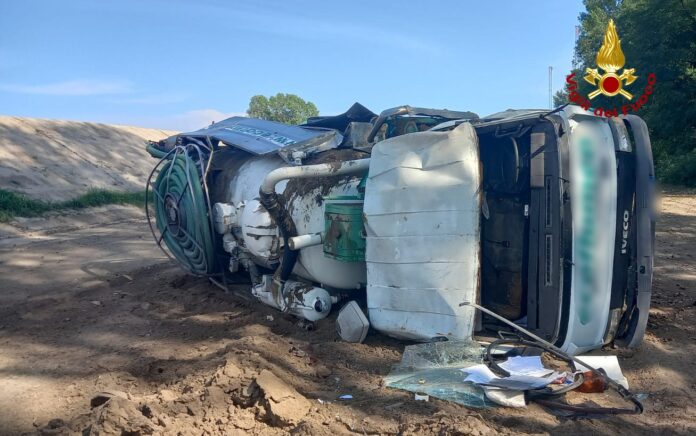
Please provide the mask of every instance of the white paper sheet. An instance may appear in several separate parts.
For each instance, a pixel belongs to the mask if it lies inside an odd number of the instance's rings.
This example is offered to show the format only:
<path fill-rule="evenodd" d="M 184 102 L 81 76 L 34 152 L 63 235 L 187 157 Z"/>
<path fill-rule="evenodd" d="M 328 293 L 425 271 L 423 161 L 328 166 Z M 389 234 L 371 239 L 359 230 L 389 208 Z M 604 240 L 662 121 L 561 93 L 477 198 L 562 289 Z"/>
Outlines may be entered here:
<path fill-rule="evenodd" d="M 520 408 L 521 407 L 526 407 L 526 404 L 524 391 L 513 390 L 489 386 L 482 386 L 486 397 L 495 403 L 503 406 Z"/>
<path fill-rule="evenodd" d="M 543 377 L 549 374 L 553 371 L 544 367 L 541 361 L 541 356 L 515 356 L 498 365 L 512 374 L 540 377 Z"/>
<path fill-rule="evenodd" d="M 467 377 L 463 381 L 469 381 L 478 384 L 496 386 L 510 389 L 519 390 L 537 389 L 545 386 L 552 382 L 562 374 L 546 369 L 544 376 L 534 376 L 523 374 L 511 373 L 510 377 L 501 378 L 496 375 L 484 364 L 479 364 L 471 367 L 461 369 L 461 371 L 467 373 Z"/>
<path fill-rule="evenodd" d="M 489 369 L 487 365 L 483 364 L 479 364 L 466 368 L 462 368 L 461 371 L 467 374 L 467 376 L 464 381 L 472 382 L 478 384 L 488 384 L 492 380 L 498 377 Z"/>

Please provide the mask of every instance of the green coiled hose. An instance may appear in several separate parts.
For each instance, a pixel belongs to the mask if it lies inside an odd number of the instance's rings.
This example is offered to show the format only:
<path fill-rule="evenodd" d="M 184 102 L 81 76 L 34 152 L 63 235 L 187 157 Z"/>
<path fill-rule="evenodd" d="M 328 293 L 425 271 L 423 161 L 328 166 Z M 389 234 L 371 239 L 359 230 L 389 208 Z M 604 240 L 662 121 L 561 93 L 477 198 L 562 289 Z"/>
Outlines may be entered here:
<path fill-rule="evenodd" d="M 191 149 L 185 146 L 178 146 L 170 152 L 160 150 L 149 144 L 146 150 L 153 156 L 161 160 L 150 175 L 148 182 L 149 188 L 151 179 L 159 166 L 159 171 L 153 186 L 155 218 L 159 236 L 155 234 L 152 222 L 150 225 L 158 245 L 164 250 L 160 243 L 164 242 L 174 258 L 193 274 L 200 275 L 212 275 L 218 271 L 218 264 L 215 259 L 215 249 L 209 215 L 208 197 L 204 192 L 200 163 L 193 159 L 189 153 Z"/>

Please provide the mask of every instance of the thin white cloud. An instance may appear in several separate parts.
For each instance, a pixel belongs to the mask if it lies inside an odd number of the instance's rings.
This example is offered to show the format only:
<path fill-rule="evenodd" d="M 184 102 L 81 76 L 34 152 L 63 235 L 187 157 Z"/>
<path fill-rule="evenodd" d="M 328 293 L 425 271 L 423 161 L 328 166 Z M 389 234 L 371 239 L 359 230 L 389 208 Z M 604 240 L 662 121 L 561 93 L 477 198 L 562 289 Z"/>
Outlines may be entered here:
<path fill-rule="evenodd" d="M 86 96 L 122 94 L 131 92 L 132 86 L 130 82 L 118 80 L 114 81 L 85 79 L 72 80 L 45 84 L 26 85 L 18 84 L 0 84 L 0 91 L 13 93 L 43 95 L 62 96 Z"/>
<path fill-rule="evenodd" d="M 179 103 L 187 99 L 186 95 L 180 94 L 147 94 L 139 96 L 124 98 L 113 99 L 112 102 L 120 104 L 152 105 L 157 105 Z"/>

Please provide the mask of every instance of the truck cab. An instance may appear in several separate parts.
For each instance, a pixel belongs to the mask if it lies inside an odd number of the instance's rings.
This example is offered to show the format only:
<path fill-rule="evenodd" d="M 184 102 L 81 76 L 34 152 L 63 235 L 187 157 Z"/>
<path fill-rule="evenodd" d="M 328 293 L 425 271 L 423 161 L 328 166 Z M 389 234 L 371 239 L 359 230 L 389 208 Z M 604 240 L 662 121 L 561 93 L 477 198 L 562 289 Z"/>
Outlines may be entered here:
<path fill-rule="evenodd" d="M 555 110 L 509 110 L 481 118 L 447 121 L 428 129 L 433 132 L 450 132 L 468 123 L 476 136 L 461 146 L 476 148 L 477 154 L 469 156 L 480 163 L 479 184 L 472 193 L 480 205 L 480 217 L 452 233 L 473 234 L 478 246 L 477 268 L 459 282 L 468 280 L 472 284 L 456 290 L 461 300 L 476 300 L 489 309 L 523 326 L 572 354 L 580 353 L 614 341 L 627 346 L 636 346 L 642 339 L 646 326 L 650 300 L 653 261 L 654 215 L 652 211 L 654 176 L 651 148 L 646 125 L 639 117 L 600 118 L 578 107 L 568 106 Z M 505 328 L 484 316 L 467 321 L 475 335 L 485 338 Z M 463 308 L 455 308 L 452 303 L 443 303 L 441 312 L 455 317 L 470 316 Z M 386 329 L 396 336 L 408 336 L 392 326 Z M 424 336 L 447 328 L 420 331 Z M 398 143 L 407 139 L 397 137 L 386 140 Z M 382 126 L 375 125 L 374 131 L 387 132 Z M 410 124 L 421 125 L 411 116 Z M 371 287 L 368 282 L 368 307 Z M 373 310 L 375 316 L 385 311 Z"/>

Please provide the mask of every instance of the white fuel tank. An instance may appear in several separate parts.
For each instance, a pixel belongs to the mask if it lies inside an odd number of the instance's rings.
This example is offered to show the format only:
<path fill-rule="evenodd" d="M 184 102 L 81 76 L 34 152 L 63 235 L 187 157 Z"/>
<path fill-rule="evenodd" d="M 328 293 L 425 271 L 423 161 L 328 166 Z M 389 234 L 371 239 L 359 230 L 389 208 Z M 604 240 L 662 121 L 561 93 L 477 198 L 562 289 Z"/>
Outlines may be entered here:
<path fill-rule="evenodd" d="M 465 123 L 449 132 L 422 132 L 404 135 L 377 143 L 373 148 L 365 195 L 364 209 L 366 233 L 367 299 L 370 322 L 374 328 L 394 337 L 425 341 L 441 337 L 456 339 L 471 338 L 474 325 L 474 308 L 460 305 L 463 301 L 475 301 L 479 285 L 479 260 L 480 168 L 477 137 L 471 125 Z"/>
<path fill-rule="evenodd" d="M 233 165 L 222 171 L 227 171 L 224 201 L 238 206 L 243 205 L 243 209 L 250 207 L 255 210 L 246 210 L 239 214 L 240 223 L 245 240 L 250 239 L 247 245 L 254 247 L 254 262 L 265 267 L 278 259 L 278 250 L 273 247 L 280 247 L 282 240 L 276 229 L 268 228 L 270 217 L 267 212 L 258 209 L 259 188 L 264 178 L 270 171 L 289 165 L 278 156 L 274 154 L 257 156 L 244 155 L 236 157 Z M 356 176 L 342 176 L 300 180 L 282 181 L 276 185 L 276 192 L 284 195 L 287 207 L 291 214 L 299 234 L 312 234 L 324 232 L 324 198 L 338 196 L 354 196 L 358 194 L 357 187 L 362 177 Z M 320 244 L 301 249 L 298 260 L 293 271 L 296 275 L 328 287 L 349 290 L 365 286 L 366 280 L 365 262 L 344 262 L 324 256 L 323 248 Z M 355 151 L 343 150 L 331 150 L 319 155 L 319 159 L 332 159 L 333 155 Z M 272 232 L 276 240 L 265 240 Z M 306 164 L 325 163 L 321 161 L 304 162 Z M 345 156 L 341 156 L 340 160 L 347 160 Z"/>

